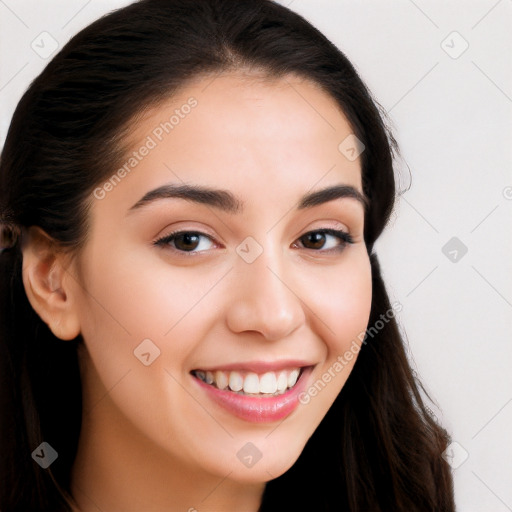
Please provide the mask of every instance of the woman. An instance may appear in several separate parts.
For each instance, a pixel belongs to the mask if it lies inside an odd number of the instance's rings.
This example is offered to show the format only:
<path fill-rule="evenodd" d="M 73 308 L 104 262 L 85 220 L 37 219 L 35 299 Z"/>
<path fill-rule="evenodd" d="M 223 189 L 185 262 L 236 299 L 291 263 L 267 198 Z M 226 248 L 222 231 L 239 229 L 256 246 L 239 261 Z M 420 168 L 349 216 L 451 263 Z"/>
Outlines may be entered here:
<path fill-rule="evenodd" d="M 2 271 L 6 285 L 2 294 L 2 471 L 1 510 L 71 511 L 254 511 L 259 510 L 454 511 L 451 476 L 442 456 L 448 436 L 429 416 L 408 363 L 391 306 L 372 247 L 388 221 L 394 202 L 393 141 L 369 92 L 345 56 L 300 16 L 268 0 L 143 0 L 95 21 L 71 40 L 32 84 L 16 109 L 1 158 Z"/>

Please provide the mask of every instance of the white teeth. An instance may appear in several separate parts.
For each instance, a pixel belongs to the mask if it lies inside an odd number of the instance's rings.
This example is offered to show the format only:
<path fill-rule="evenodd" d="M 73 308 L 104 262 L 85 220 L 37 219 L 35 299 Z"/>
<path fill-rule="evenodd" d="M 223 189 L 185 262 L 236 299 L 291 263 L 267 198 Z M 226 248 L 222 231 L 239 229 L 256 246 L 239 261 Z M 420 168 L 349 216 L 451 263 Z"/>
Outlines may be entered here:
<path fill-rule="evenodd" d="M 233 371 L 231 371 L 229 377 L 229 386 L 232 391 L 239 391 L 243 390 L 244 380 L 239 372 Z"/>
<path fill-rule="evenodd" d="M 250 373 L 245 376 L 244 382 L 243 389 L 245 393 L 256 394 L 260 392 L 260 380 L 257 374 L 253 373 Z"/>
<path fill-rule="evenodd" d="M 259 388 L 259 393 L 265 393 L 272 394 L 277 391 L 277 385 L 276 376 L 274 372 L 268 372 L 260 377 Z"/>
<path fill-rule="evenodd" d="M 289 373 L 288 378 L 288 387 L 292 387 L 296 384 L 299 374 L 299 369 L 294 369 Z"/>
<path fill-rule="evenodd" d="M 288 385 L 288 377 L 286 372 L 285 371 L 281 371 L 277 379 L 277 391 L 279 392 L 283 392 L 287 389 Z"/>
<path fill-rule="evenodd" d="M 273 395 L 284 393 L 288 388 L 292 388 L 296 383 L 300 374 L 300 368 L 293 368 L 274 372 L 270 371 L 260 375 L 253 372 L 229 371 L 210 371 L 196 370 L 194 373 L 197 378 L 208 384 L 216 386 L 220 390 L 229 389 L 234 392 L 254 395 L 258 394 Z"/>
<path fill-rule="evenodd" d="M 217 388 L 221 390 L 227 388 L 228 384 L 228 379 L 225 373 L 221 371 L 216 371 L 214 375 L 214 378 Z"/>

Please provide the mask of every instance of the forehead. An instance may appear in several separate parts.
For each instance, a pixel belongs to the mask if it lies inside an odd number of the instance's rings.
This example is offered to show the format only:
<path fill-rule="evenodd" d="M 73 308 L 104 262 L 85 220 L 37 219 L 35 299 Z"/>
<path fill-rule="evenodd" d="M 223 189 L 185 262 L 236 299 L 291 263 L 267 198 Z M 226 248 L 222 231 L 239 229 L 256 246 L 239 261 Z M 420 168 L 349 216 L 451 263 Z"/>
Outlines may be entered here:
<path fill-rule="evenodd" d="M 352 134 L 351 126 L 336 102 L 318 86 L 299 77 L 287 76 L 275 79 L 265 79 L 237 74 L 225 74 L 214 76 L 197 78 L 171 97 L 146 111 L 130 128 L 128 149 L 124 163 L 126 177 L 108 196 L 114 201 L 116 196 L 129 208 L 146 191 L 164 184 L 186 182 L 231 189 L 240 197 L 254 195 L 268 189 L 269 185 L 280 190 L 282 200 L 285 193 L 302 194 L 319 183 L 324 186 L 342 182 L 361 189 L 360 159 L 348 160 L 340 149 L 340 144 Z"/>
<path fill-rule="evenodd" d="M 352 131 L 347 119 L 336 101 L 316 84 L 303 78 L 291 75 L 276 78 L 244 74 L 226 73 L 222 75 L 199 77 L 190 82 L 172 97 L 146 112 L 144 118 L 134 126 L 134 135 L 142 137 L 160 122 L 171 121 L 173 136 L 179 136 L 179 131 L 192 142 L 191 131 L 198 138 L 214 140 L 222 138 L 236 138 L 243 141 L 245 137 L 255 141 L 265 139 L 267 144 L 272 138 L 277 143 L 294 140 L 308 139 L 317 134 L 328 135 L 326 142 L 337 139 L 341 133 Z M 192 97 L 197 105 L 192 109 L 187 108 Z M 171 117 L 164 116 L 171 111 Z M 187 118 L 191 118 L 185 123 L 181 122 Z M 174 129 L 180 125 L 180 130 Z"/>

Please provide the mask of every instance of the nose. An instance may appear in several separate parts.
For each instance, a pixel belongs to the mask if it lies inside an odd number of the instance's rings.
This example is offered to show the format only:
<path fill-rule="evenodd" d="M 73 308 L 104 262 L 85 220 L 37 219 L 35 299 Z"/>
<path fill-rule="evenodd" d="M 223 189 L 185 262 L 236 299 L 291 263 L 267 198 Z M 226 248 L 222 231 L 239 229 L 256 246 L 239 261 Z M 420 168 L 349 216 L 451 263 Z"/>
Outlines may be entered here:
<path fill-rule="evenodd" d="M 285 338 L 304 324 L 306 318 L 302 299 L 294 288 L 291 276 L 282 269 L 283 265 L 277 264 L 276 259 L 266 256 L 264 252 L 257 260 L 250 264 L 240 259 L 237 263 L 234 274 L 235 284 L 227 310 L 227 324 L 231 331 L 236 333 L 251 332 L 257 332 L 269 341 Z"/>

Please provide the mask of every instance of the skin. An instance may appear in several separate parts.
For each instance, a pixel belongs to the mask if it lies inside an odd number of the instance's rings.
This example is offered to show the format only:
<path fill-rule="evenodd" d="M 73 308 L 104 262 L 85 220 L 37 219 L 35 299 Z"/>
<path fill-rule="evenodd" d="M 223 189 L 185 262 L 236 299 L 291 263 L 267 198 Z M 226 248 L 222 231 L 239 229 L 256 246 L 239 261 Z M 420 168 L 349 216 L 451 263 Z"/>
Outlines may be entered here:
<path fill-rule="evenodd" d="M 313 84 L 293 76 L 267 81 L 231 73 L 216 77 L 198 79 L 168 101 L 148 111 L 134 126 L 129 142 L 136 151 L 152 131 L 192 96 L 199 103 L 148 155 L 101 200 L 92 198 L 88 239 L 79 256 L 70 260 L 48 249 L 37 252 L 35 242 L 25 249 L 24 281 L 30 301 L 59 338 L 72 339 L 80 332 L 86 344 L 80 354 L 83 384 L 84 416 L 78 452 L 72 475 L 72 490 L 81 511 L 257 511 L 266 482 L 284 473 L 293 464 L 343 386 L 355 362 L 355 357 L 307 404 L 302 404 L 282 422 L 254 423 L 237 418 L 212 402 L 191 376 L 190 370 L 244 361 L 305 360 L 315 365 L 307 386 L 321 378 L 367 326 L 371 301 L 371 269 L 363 238 L 364 208 L 355 198 L 336 199 L 308 209 L 297 210 L 297 201 L 306 193 L 334 185 L 350 185 L 362 193 L 360 160 L 349 161 L 337 147 L 353 131 L 334 101 Z M 166 184 L 183 182 L 228 190 L 244 203 L 243 213 L 230 213 L 182 199 L 161 199 L 129 212 L 146 192 Z M 201 231 L 213 239 L 203 238 L 199 251 L 191 256 L 170 246 L 155 246 L 154 240 L 175 230 Z M 306 248 L 300 241 L 304 234 L 323 228 L 344 229 L 355 241 L 336 251 L 341 241 L 328 235 L 325 246 L 333 250 Z M 151 339 L 161 354 L 147 367 L 133 355 L 143 339 Z M 235 250 L 249 235 L 261 246 L 263 253 L 249 265 Z M 236 454 L 249 441 L 261 451 L 261 461 L 249 468 L 240 462 Z"/>

